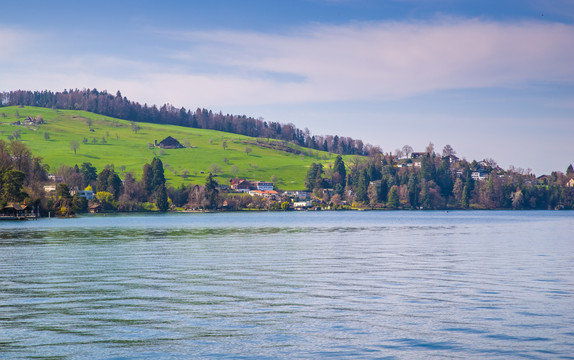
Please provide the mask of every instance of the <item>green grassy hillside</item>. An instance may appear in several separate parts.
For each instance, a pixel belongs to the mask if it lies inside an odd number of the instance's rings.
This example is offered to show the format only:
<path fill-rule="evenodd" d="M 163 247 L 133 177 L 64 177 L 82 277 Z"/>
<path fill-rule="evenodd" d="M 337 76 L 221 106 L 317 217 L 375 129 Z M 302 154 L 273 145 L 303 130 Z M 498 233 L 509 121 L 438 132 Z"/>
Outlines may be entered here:
<path fill-rule="evenodd" d="M 130 122 L 81 111 L 57 110 L 34 107 L 1 107 L 0 112 L 0 138 L 6 140 L 19 131 L 19 140 L 26 144 L 36 156 L 41 156 L 53 172 L 61 165 L 71 166 L 85 162 L 91 162 L 100 171 L 106 164 L 113 164 L 116 170 L 121 173 L 131 171 L 137 177 L 141 176 L 142 167 L 156 156 L 164 163 L 166 178 L 171 185 L 178 186 L 183 183 L 203 183 L 207 173 L 211 171 L 214 164 L 221 169 L 218 175 L 220 184 L 233 176 L 233 170 L 237 168 L 237 176 L 254 180 L 270 180 L 274 176 L 280 189 L 285 190 L 303 189 L 304 178 L 309 166 L 313 162 L 322 162 L 326 167 L 334 161 L 334 155 L 289 145 L 295 151 L 304 152 L 299 154 L 268 148 L 268 140 L 257 139 L 239 135 L 210 130 L 195 129 L 168 125 L 137 123 L 141 128 L 137 133 L 133 132 Z M 160 141 L 168 136 L 172 136 L 184 144 L 189 143 L 190 147 L 182 149 L 159 149 L 148 146 L 156 140 Z M 28 116 L 37 118 L 41 116 L 47 124 L 41 125 L 10 125 L 17 120 L 23 122 Z M 79 145 L 76 155 L 69 144 L 73 141 L 78 141 Z M 245 151 L 246 147 L 253 149 L 248 155 Z M 228 146 L 225 150 L 222 145 L 224 140 Z M 85 137 L 88 143 L 81 142 Z M 94 131 L 90 131 L 89 122 Z M 98 142 L 93 144 L 94 139 Z"/>

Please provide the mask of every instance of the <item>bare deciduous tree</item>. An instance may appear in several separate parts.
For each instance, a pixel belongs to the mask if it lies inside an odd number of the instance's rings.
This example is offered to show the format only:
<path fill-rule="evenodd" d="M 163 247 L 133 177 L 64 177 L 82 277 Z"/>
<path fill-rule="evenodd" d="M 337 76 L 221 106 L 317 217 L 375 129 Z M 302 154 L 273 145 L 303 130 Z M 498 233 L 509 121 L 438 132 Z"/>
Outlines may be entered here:
<path fill-rule="evenodd" d="M 402 152 L 404 156 L 408 158 L 413 151 L 413 148 L 409 145 L 404 145 L 402 149 Z"/>
<path fill-rule="evenodd" d="M 70 142 L 70 148 L 74 151 L 74 155 L 76 155 L 77 151 L 78 150 L 80 146 L 78 141 L 77 140 L 73 140 L 71 141 Z"/>
<path fill-rule="evenodd" d="M 442 152 L 442 156 L 445 157 L 446 157 L 457 154 L 456 153 L 456 152 L 452 147 L 452 146 L 448 144 L 443 148 Z"/>

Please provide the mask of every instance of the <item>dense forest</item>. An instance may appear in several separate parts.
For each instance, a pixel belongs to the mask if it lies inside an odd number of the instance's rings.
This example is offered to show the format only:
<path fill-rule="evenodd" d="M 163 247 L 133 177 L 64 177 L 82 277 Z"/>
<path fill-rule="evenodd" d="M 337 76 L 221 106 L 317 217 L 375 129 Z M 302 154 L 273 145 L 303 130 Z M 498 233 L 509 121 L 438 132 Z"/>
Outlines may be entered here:
<path fill-rule="evenodd" d="M 574 209 L 574 169 L 570 164 L 564 173 L 556 171 L 548 176 L 536 177 L 528 171 L 513 168 L 506 170 L 501 169 L 493 159 L 468 162 L 457 158 L 449 145 L 445 146 L 442 156 L 435 153 L 431 143 L 426 153 L 418 153 L 400 158 L 395 155 L 376 153 L 364 159 L 356 158 L 349 164 L 345 164 L 341 156 L 337 157 L 332 167 L 324 170 L 322 164 L 313 164 L 309 170 L 305 181 L 306 187 L 325 203 L 337 207 L 343 207 L 346 203 L 361 207 L 396 209 Z"/>
<path fill-rule="evenodd" d="M 115 95 L 95 89 L 79 89 L 60 92 L 44 91 L 30 91 L 20 90 L 0 93 L 0 104 L 7 106 L 34 106 L 58 109 L 82 110 L 108 116 L 131 121 L 159 124 L 167 124 L 195 128 L 216 130 L 254 137 L 270 138 L 287 141 L 308 148 L 346 155 L 350 154 L 363 155 L 368 155 L 378 148 L 348 137 L 312 135 L 308 129 L 303 130 L 299 129 L 292 123 L 286 124 L 275 122 L 270 122 L 243 115 L 235 115 L 215 113 L 210 110 L 198 108 L 194 111 L 183 108 L 178 108 L 166 103 L 159 108 L 155 105 L 150 106 L 129 100 L 118 91 Z"/>

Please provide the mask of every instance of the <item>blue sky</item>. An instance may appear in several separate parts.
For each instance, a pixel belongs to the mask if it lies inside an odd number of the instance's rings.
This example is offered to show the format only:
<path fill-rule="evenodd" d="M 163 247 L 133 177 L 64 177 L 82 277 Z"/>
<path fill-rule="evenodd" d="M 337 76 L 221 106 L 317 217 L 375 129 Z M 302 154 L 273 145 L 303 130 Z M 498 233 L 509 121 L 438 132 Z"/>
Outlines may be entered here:
<path fill-rule="evenodd" d="M 359 138 L 390 153 L 406 144 L 421 152 L 432 141 L 439 152 L 448 143 L 467 160 L 493 158 L 505 168 L 511 165 L 541 174 L 556 170 L 564 171 L 574 158 L 574 0 L 506 0 L 406 0 L 168 1 L 50 1 L 6 2 L 0 6 L 0 91 L 19 89 L 60 91 L 69 88 L 95 88 L 115 93 L 119 89 L 126 97 L 147 104 L 170 103 L 177 107 L 201 108 L 265 118 L 270 121 L 291 122 L 316 134 L 335 134 Z"/>

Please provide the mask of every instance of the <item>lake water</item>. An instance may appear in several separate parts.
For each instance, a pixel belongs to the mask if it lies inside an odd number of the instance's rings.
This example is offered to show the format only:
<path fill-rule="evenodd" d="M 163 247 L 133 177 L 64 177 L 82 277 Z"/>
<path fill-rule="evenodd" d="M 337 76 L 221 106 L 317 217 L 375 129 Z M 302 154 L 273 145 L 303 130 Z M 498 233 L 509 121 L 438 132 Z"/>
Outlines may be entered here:
<path fill-rule="evenodd" d="M 122 359 L 223 358 L 267 359 L 282 358 L 424 359 L 435 358 L 479 358 L 574 359 L 574 212 L 415 212 L 313 212 L 187 214 L 112 216 L 88 216 L 79 218 L 0 223 L 0 358 Z"/>

